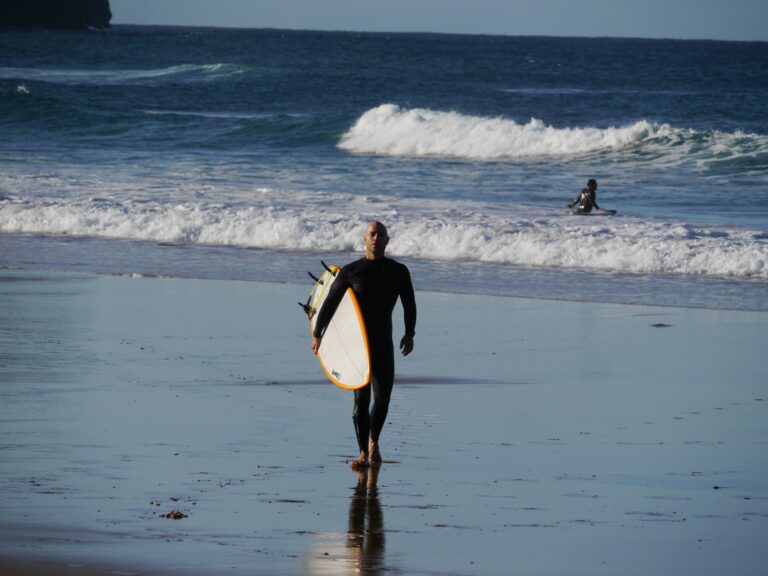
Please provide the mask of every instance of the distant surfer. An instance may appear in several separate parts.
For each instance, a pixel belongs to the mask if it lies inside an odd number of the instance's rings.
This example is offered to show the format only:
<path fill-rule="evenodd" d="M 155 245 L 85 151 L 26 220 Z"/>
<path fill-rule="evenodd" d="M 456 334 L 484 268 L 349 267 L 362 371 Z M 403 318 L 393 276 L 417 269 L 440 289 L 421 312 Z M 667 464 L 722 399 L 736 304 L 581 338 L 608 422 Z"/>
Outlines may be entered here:
<path fill-rule="evenodd" d="M 400 349 L 405 357 L 413 351 L 416 319 L 416 308 L 414 292 L 408 267 L 384 255 L 389 240 L 387 229 L 381 222 L 373 221 L 367 227 L 363 237 L 365 245 L 365 256 L 343 267 L 332 285 L 325 302 L 319 313 L 313 333 L 311 348 L 316 355 L 320 348 L 323 334 L 348 287 L 352 288 L 359 302 L 366 327 L 371 359 L 371 385 L 354 391 L 354 404 L 353 417 L 360 453 L 358 459 L 352 463 L 354 467 L 380 464 L 379 436 L 385 422 L 394 381 L 394 348 L 392 340 L 392 312 L 399 297 L 404 311 L 405 334 L 400 342 Z M 371 407 L 371 394 L 374 402 Z"/>
<path fill-rule="evenodd" d="M 592 212 L 593 208 L 599 213 L 613 212 L 615 211 L 607 211 L 599 207 L 596 198 L 596 193 L 598 186 L 596 179 L 589 179 L 586 188 L 582 189 L 578 196 L 573 202 L 566 204 L 567 208 L 577 207 L 574 213 L 579 214 L 588 214 Z"/>

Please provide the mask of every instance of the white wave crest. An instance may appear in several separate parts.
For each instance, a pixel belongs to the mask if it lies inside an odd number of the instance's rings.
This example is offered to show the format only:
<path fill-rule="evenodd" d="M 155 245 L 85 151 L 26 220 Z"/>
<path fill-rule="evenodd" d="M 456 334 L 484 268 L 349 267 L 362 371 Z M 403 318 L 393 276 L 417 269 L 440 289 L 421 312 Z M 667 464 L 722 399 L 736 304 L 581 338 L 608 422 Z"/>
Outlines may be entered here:
<path fill-rule="evenodd" d="M 533 118 L 524 126 L 510 119 L 481 117 L 423 109 L 406 109 L 390 104 L 384 104 L 365 112 L 343 136 L 339 144 L 340 148 L 357 153 L 403 156 L 435 156 L 490 160 L 539 156 L 568 156 L 604 150 L 620 149 L 647 138 L 649 134 L 667 130 L 665 126 L 655 126 L 643 120 L 625 127 L 600 129 L 596 128 L 555 128 Z"/>
<path fill-rule="evenodd" d="M 532 119 L 525 125 L 509 119 L 474 116 L 423 109 L 406 109 L 386 103 L 365 112 L 341 138 L 339 148 L 355 153 L 410 157 L 438 157 L 477 160 L 510 160 L 532 158 L 564 158 L 587 154 L 618 152 L 633 161 L 651 162 L 660 169 L 686 165 L 705 171 L 711 166 L 741 163 L 741 170 L 763 169 L 768 158 L 768 136 L 744 132 L 700 131 L 641 120 L 623 127 L 599 128 L 557 128 L 545 125 L 541 120 Z"/>
<path fill-rule="evenodd" d="M 186 243 L 321 252 L 362 250 L 361 235 L 367 221 L 381 218 L 391 230 L 390 254 L 432 260 L 467 261 L 646 274 L 706 275 L 742 279 L 768 280 L 768 235 L 759 231 L 622 217 L 578 217 L 553 209 L 465 202 L 378 198 L 336 194 L 289 193 L 281 190 L 256 190 L 247 205 L 187 203 L 122 202 L 98 199 L 63 202 L 0 197 L 0 232 L 93 237 L 107 237 L 170 243 Z"/>

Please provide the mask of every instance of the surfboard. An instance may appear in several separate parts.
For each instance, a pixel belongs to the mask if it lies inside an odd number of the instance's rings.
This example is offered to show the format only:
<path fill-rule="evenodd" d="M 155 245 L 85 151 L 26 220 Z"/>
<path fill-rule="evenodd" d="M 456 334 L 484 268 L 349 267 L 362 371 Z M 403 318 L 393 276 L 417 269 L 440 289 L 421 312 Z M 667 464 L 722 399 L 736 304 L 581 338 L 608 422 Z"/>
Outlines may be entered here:
<path fill-rule="evenodd" d="M 352 390 L 362 388 L 370 382 L 370 355 L 365 325 L 358 301 L 352 289 L 348 288 L 341 300 L 323 336 L 317 357 L 324 372 L 331 382 L 343 389 Z M 300 304 L 309 317 L 310 331 L 314 330 L 319 313 L 340 270 L 338 266 L 327 266 L 323 263 L 326 269 L 319 279 L 309 274 L 316 281 L 306 304 Z"/>
<path fill-rule="evenodd" d="M 603 209 L 600 211 L 595 211 L 587 213 L 583 212 L 575 211 L 573 213 L 574 215 L 585 216 L 605 216 L 616 215 L 617 211 L 610 209 Z"/>

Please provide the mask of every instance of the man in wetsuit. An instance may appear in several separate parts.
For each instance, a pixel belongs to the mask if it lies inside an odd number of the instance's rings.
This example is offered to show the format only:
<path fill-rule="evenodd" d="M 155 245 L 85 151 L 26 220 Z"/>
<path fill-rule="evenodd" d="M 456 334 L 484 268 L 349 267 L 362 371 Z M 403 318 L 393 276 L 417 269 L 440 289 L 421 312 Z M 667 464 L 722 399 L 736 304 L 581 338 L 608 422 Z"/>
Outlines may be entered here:
<path fill-rule="evenodd" d="M 313 333 L 311 348 L 316 355 L 321 345 L 323 334 L 347 288 L 352 287 L 358 300 L 366 327 L 371 360 L 371 384 L 355 391 L 353 417 L 360 453 L 353 466 L 362 466 L 381 463 L 381 456 L 378 445 L 379 436 L 385 422 L 394 381 L 394 351 L 392 339 L 392 312 L 399 296 L 404 311 L 405 333 L 400 342 L 400 349 L 405 357 L 413 350 L 416 319 L 416 307 L 414 293 L 408 268 L 404 265 L 386 257 L 385 252 L 389 239 L 386 227 L 376 220 L 368 225 L 363 236 L 366 250 L 364 257 L 342 268 L 332 286 L 317 319 Z M 373 393 L 373 406 L 369 405 Z"/>
<path fill-rule="evenodd" d="M 587 185 L 587 187 L 582 190 L 577 198 L 573 202 L 566 204 L 566 208 L 571 208 L 578 203 L 578 207 L 574 213 L 581 214 L 589 214 L 594 207 L 598 212 L 602 212 L 602 210 L 597 204 L 596 197 L 597 183 L 595 179 L 589 179 Z"/>

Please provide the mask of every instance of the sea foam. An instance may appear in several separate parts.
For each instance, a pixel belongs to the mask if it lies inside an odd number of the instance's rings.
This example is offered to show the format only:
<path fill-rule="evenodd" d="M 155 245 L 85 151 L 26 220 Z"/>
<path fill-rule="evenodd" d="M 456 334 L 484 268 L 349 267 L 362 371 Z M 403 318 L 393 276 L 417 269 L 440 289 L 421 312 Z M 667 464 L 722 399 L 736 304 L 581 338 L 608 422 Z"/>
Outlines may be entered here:
<path fill-rule="evenodd" d="M 391 230 L 390 254 L 430 260 L 481 262 L 522 266 L 536 266 L 645 274 L 703 275 L 747 279 L 768 280 L 768 235 L 754 230 L 627 217 L 573 216 L 566 211 L 530 206 L 509 206 L 490 203 L 362 197 L 342 194 L 292 193 L 280 190 L 259 189 L 247 204 L 223 204 L 199 202 L 169 203 L 93 199 L 68 202 L 11 197 L 0 198 L 0 232 L 45 235 L 118 238 L 166 243 L 197 244 L 316 252 L 360 251 L 363 227 L 372 219 L 383 218 Z"/>

